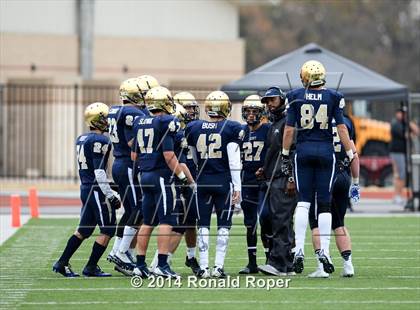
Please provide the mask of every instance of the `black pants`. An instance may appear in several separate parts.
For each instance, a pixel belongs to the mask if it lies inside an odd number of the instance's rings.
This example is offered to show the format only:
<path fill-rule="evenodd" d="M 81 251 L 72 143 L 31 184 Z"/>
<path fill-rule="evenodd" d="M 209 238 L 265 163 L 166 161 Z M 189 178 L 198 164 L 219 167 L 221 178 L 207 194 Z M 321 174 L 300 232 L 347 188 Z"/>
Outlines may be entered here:
<path fill-rule="evenodd" d="M 293 258 L 291 251 L 294 246 L 293 216 L 297 201 L 297 195 L 292 196 L 288 196 L 285 192 L 287 181 L 287 177 L 279 177 L 281 178 L 274 179 L 269 188 L 269 208 L 272 224 L 273 237 L 272 242 L 273 243 L 268 263 L 273 266 L 281 272 L 286 272 L 292 270 Z"/>

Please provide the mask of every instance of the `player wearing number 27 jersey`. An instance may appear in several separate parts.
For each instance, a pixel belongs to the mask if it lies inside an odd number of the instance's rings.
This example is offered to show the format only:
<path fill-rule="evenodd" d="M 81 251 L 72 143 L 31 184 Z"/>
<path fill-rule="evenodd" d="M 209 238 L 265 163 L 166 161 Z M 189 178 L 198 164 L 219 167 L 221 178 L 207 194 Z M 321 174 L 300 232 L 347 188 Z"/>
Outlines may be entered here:
<path fill-rule="evenodd" d="M 214 206 L 216 211 L 218 231 L 217 235 L 215 264 L 211 275 L 215 277 L 225 277 L 223 269 L 231 223 L 233 205 L 240 202 L 241 181 L 240 176 L 241 167 L 240 152 L 240 142 L 243 137 L 243 131 L 241 126 L 238 122 L 226 120 L 231 110 L 231 104 L 227 95 L 219 90 L 208 94 L 205 103 L 206 111 L 211 120 L 207 121 L 200 120 L 189 123 L 186 128 L 185 133 L 189 144 L 198 159 L 198 171 L 197 175 L 198 193 L 198 242 L 200 258 L 200 270 L 197 275 L 204 278 L 210 276 L 209 265 L 209 233 L 211 214 Z"/>
<path fill-rule="evenodd" d="M 335 270 L 329 255 L 329 246 L 331 227 L 331 192 L 335 171 L 335 158 L 333 144 L 332 122 L 334 117 L 340 138 L 346 150 L 350 153 L 349 157 L 353 157 L 347 129 L 343 122 L 343 110 L 345 103 L 343 96 L 339 92 L 323 87 L 325 83 L 325 69 L 322 64 L 316 61 L 308 61 L 302 66 L 301 77 L 304 88 L 293 90 L 287 94 L 287 121 L 283 139 L 282 163 L 287 171 L 291 161 L 288 157 L 290 146 L 292 142 L 295 126 L 298 130 L 297 135 L 296 152 L 294 160 L 296 185 L 299 193 L 295 216 L 295 225 L 296 243 L 294 268 L 297 273 L 302 273 L 303 267 L 305 234 L 308 221 L 308 214 L 313 195 L 316 193 L 319 217 L 318 222 L 320 234 L 321 248 L 318 257 L 324 268 L 324 272 L 331 273 Z"/>

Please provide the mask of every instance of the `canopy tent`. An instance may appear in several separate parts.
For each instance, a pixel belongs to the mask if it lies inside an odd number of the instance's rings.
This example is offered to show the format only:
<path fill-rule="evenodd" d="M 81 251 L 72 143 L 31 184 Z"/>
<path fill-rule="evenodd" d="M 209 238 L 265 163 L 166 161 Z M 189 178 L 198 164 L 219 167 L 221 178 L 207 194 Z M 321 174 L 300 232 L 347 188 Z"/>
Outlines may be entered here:
<path fill-rule="evenodd" d="M 257 92 L 261 94 L 268 88 L 272 86 L 277 86 L 286 91 L 302 86 L 299 75 L 300 69 L 303 63 L 309 60 L 317 60 L 324 64 L 327 71 L 326 81 L 327 81 L 326 87 L 336 88 L 343 93 L 346 99 L 351 100 L 358 99 L 392 101 L 408 101 L 408 90 L 406 86 L 398 83 L 387 78 L 352 61 L 336 54 L 314 43 L 310 43 L 296 50 L 275 59 L 259 67 L 245 75 L 241 78 L 228 84 L 224 85 L 221 89 L 227 93 L 233 102 L 241 101 L 248 95 Z"/>

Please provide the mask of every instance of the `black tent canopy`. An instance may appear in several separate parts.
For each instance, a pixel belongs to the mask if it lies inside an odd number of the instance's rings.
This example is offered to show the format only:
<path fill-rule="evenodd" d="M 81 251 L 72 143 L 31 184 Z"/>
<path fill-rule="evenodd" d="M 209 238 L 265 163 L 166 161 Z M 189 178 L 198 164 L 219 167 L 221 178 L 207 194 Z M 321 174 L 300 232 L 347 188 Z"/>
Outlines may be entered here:
<path fill-rule="evenodd" d="M 310 43 L 296 50 L 275 59 L 259 67 L 245 75 L 241 78 L 228 84 L 224 85 L 221 89 L 227 93 L 232 101 L 241 101 L 248 95 L 257 92 L 261 94 L 268 88 L 272 86 L 277 86 L 286 91 L 302 86 L 299 75 L 300 69 L 303 63 L 309 60 L 318 60 L 325 66 L 327 73 L 326 79 L 327 83 L 326 86 L 330 88 L 336 88 L 344 94 L 345 98 L 351 100 L 358 99 L 392 101 L 408 101 L 408 90 L 406 86 L 398 83 L 387 78 L 352 61 L 330 51 L 314 43 Z"/>

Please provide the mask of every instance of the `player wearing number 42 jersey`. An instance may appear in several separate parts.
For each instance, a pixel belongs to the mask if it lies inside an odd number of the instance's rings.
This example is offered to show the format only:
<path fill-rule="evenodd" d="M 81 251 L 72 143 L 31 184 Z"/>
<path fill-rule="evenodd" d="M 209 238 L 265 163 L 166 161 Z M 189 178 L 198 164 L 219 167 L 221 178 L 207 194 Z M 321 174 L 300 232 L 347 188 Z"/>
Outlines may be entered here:
<path fill-rule="evenodd" d="M 227 95 L 219 90 L 209 94 L 205 101 L 205 110 L 211 121 L 198 120 L 187 124 L 185 134 L 194 154 L 198 159 L 198 171 L 197 175 L 198 193 L 198 242 L 200 258 L 200 270 L 197 275 L 204 278 L 211 277 L 225 277 L 224 268 L 224 260 L 226 255 L 232 216 L 233 205 L 240 203 L 241 180 L 240 175 L 241 168 L 240 151 L 240 143 L 243 137 L 243 131 L 241 126 L 238 122 L 227 120 L 231 110 L 231 103 Z M 217 228 L 216 255 L 214 267 L 210 275 L 209 266 L 209 234 L 211 215 L 214 206 L 217 217 Z"/>
<path fill-rule="evenodd" d="M 318 224 L 320 235 L 320 249 L 318 257 L 323 266 L 325 272 L 332 273 L 334 269 L 329 253 L 329 248 L 331 228 L 331 193 L 335 171 L 335 158 L 333 146 L 332 119 L 335 119 L 339 136 L 350 162 L 354 157 L 354 153 L 346 126 L 343 122 L 343 110 L 345 103 L 343 96 L 338 92 L 324 87 L 326 71 L 322 64 L 317 61 L 308 61 L 302 66 L 300 74 L 304 88 L 300 88 L 287 93 L 287 121 L 283 137 L 282 168 L 286 171 L 290 170 L 291 162 L 289 152 L 294 135 L 295 127 L 297 128 L 297 134 L 296 153 L 294 158 L 295 166 L 295 176 L 298 193 L 298 202 L 295 213 L 295 228 L 296 242 L 294 266 L 295 271 L 300 274 L 303 270 L 305 234 L 308 222 L 308 214 L 312 199 L 316 192 L 318 211 Z"/>
<path fill-rule="evenodd" d="M 79 225 L 75 233 L 70 237 L 64 250 L 60 258 L 53 266 L 53 271 L 61 274 L 66 277 L 75 277 L 80 275 L 72 271 L 69 260 L 80 246 L 84 239 L 89 238 L 94 231 L 96 226 L 99 226 L 100 233 L 95 242 L 89 259 L 83 271 L 83 276 L 94 277 L 106 277 L 112 275 L 102 271 L 97 264 L 106 249 L 110 239 L 114 235 L 116 218 L 115 209 L 120 208 L 120 199 L 118 194 L 112 190 L 107 180 L 105 169 L 106 169 L 111 145 L 109 139 L 102 134 L 107 131 L 108 124 L 107 119 L 109 109 L 105 104 L 97 102 L 88 106 L 85 111 L 85 121 L 91 132 L 82 135 L 78 137 L 76 143 L 77 159 L 81 184 L 80 189 L 83 206 L 81 212 Z"/>
<path fill-rule="evenodd" d="M 138 172 L 135 168 L 134 164 L 130 157 L 131 153 L 131 146 L 133 142 L 133 125 L 134 121 L 137 117 L 147 115 L 144 104 L 144 96 L 149 89 L 159 85 L 156 79 L 150 76 L 144 76 L 137 78 L 131 78 L 123 82 L 120 87 L 120 98 L 123 104 L 111 107 L 110 112 L 108 117 L 110 138 L 113 145 L 113 153 L 115 158 L 112 169 L 113 178 L 118 187 L 124 209 L 124 213 L 117 226 L 116 237 L 113 248 L 108 256 L 108 260 L 117 264 L 115 269 L 129 275 L 135 266 L 133 256 L 135 242 L 132 242 L 143 219 L 140 203 L 141 199 L 141 193 L 137 176 Z"/>

